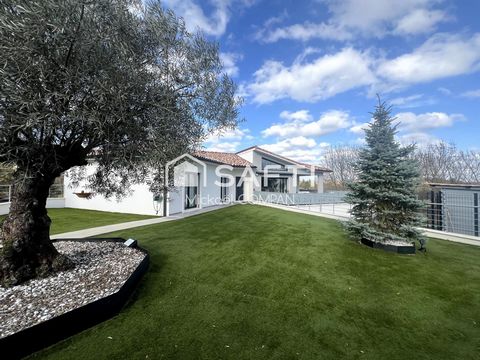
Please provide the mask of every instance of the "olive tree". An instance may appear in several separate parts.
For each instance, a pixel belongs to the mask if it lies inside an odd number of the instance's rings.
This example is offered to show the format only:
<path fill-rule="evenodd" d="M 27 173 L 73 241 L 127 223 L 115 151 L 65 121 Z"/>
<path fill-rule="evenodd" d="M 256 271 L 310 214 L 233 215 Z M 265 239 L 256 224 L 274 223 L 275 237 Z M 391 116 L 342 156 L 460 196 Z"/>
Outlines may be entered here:
<path fill-rule="evenodd" d="M 91 187 L 107 196 L 124 194 L 132 184 L 151 174 L 158 179 L 163 164 L 175 156 L 192 149 L 212 130 L 236 127 L 240 100 L 235 96 L 236 86 L 223 72 L 217 44 L 209 42 L 200 34 L 187 33 L 182 20 L 155 1 L 148 2 L 121 0 L 1 0 L 0 5 L 0 162 L 15 165 L 10 213 L 3 223 L 0 235 L 0 283 L 7 286 L 70 267 L 70 260 L 58 253 L 49 238 L 50 220 L 47 214 L 46 205 L 49 189 L 56 177 L 71 168 L 85 165 L 90 158 L 97 163 L 96 173 L 88 178 Z"/>

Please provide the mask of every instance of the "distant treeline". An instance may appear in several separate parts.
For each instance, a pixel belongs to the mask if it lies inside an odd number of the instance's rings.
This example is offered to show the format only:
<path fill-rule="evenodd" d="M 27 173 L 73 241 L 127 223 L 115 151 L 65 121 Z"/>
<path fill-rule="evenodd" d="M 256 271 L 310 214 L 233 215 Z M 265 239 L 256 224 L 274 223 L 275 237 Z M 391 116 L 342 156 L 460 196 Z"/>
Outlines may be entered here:
<path fill-rule="evenodd" d="M 480 183 L 480 151 L 476 150 L 463 150 L 458 148 L 455 144 L 443 142 L 439 142 L 425 146 L 417 147 L 413 155 L 420 168 L 424 182 L 459 183 Z M 361 147 L 357 146 L 336 146 L 328 149 L 324 154 L 323 165 L 334 171 L 326 176 L 325 181 L 326 190 L 339 190 L 345 188 L 345 184 L 356 180 L 355 164 Z"/>

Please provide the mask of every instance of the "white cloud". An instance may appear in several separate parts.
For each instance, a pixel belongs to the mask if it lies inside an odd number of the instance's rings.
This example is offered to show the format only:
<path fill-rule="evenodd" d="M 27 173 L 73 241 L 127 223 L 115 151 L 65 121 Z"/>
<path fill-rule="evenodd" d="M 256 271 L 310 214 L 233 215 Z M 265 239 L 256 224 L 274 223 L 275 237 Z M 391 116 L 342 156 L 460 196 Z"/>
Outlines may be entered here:
<path fill-rule="evenodd" d="M 173 9 L 175 13 L 184 18 L 186 26 L 189 31 L 195 31 L 200 30 L 209 35 L 218 36 L 222 35 L 225 31 L 230 17 L 228 6 L 231 1 L 217 1 L 213 3 L 214 7 L 212 14 L 208 15 L 203 11 L 202 7 L 192 0 L 164 0 L 163 3 L 169 8 Z"/>
<path fill-rule="evenodd" d="M 421 130 L 439 128 L 444 127 L 448 127 L 452 126 L 455 122 L 465 120 L 464 116 L 460 114 L 448 114 L 441 112 L 432 112 L 420 114 L 415 114 L 411 112 L 403 112 L 396 115 L 396 120 L 399 124 L 399 129 L 405 131 L 413 132 L 417 132 Z"/>
<path fill-rule="evenodd" d="M 437 90 L 444 95 L 446 95 L 447 96 L 452 95 L 452 91 L 450 89 L 443 87 L 439 87 Z"/>
<path fill-rule="evenodd" d="M 444 11 L 436 10 L 416 9 L 399 20 L 394 30 L 394 33 L 408 35 L 418 34 L 431 32 L 435 30 L 437 24 L 441 22 L 447 21 L 449 18 Z"/>
<path fill-rule="evenodd" d="M 389 102 L 390 105 L 399 106 L 405 105 L 406 104 L 412 101 L 415 101 L 421 99 L 423 96 L 423 94 L 416 94 L 414 95 L 413 95 L 405 97 L 398 97 L 391 100 Z"/>
<path fill-rule="evenodd" d="M 287 120 L 300 121 L 309 121 L 313 118 L 312 117 L 308 110 L 301 110 L 294 112 L 286 111 L 282 111 L 280 114 L 280 118 Z"/>
<path fill-rule="evenodd" d="M 364 134 L 365 129 L 367 129 L 369 123 L 367 122 L 364 123 L 356 124 L 352 126 L 349 130 L 351 132 L 355 134 Z"/>
<path fill-rule="evenodd" d="M 264 23 L 264 27 L 268 28 L 269 27 L 271 26 L 282 22 L 290 16 L 285 8 L 282 13 L 277 16 L 273 16 L 267 19 Z"/>
<path fill-rule="evenodd" d="M 206 140 L 208 142 L 212 142 L 214 141 L 230 139 L 230 140 L 234 139 L 239 140 L 246 136 L 251 131 L 248 129 L 242 129 L 237 128 L 233 129 L 223 130 L 216 131 L 210 134 Z"/>
<path fill-rule="evenodd" d="M 385 79 L 389 82 L 398 86 L 431 81 L 437 79 L 469 73 L 480 69 L 480 32 L 468 38 L 459 35 L 439 34 L 435 35 L 414 51 L 389 60 L 384 60 L 377 69 L 377 74 Z"/>
<path fill-rule="evenodd" d="M 317 144 L 315 140 L 311 138 L 308 138 L 303 136 L 300 136 L 282 140 L 274 144 L 270 144 L 259 146 L 273 152 L 278 153 L 282 153 L 289 150 L 293 147 L 304 148 L 310 148 L 308 149 L 314 148 Z"/>
<path fill-rule="evenodd" d="M 254 73 L 255 80 L 248 86 L 248 90 L 254 97 L 254 101 L 258 103 L 267 103 L 284 98 L 291 98 L 295 100 L 312 102 L 331 97 L 337 94 L 363 85 L 374 83 L 374 76 L 370 68 L 371 60 L 368 53 L 363 53 L 350 48 L 345 48 L 335 54 L 322 56 L 310 62 L 295 61 L 291 66 L 286 66 L 281 62 L 270 60 L 265 62 L 261 68 Z"/>
<path fill-rule="evenodd" d="M 266 137 L 271 136 L 276 136 L 282 138 L 300 136 L 319 136 L 331 133 L 341 129 L 348 128 L 352 122 L 348 113 L 340 110 L 329 110 L 331 111 L 324 112 L 317 121 L 292 120 L 279 124 L 275 124 L 262 131 L 262 135 Z"/>
<path fill-rule="evenodd" d="M 432 144 L 439 143 L 440 139 L 433 135 L 427 133 L 421 132 L 413 132 L 415 133 L 410 133 L 398 136 L 397 137 L 401 144 L 406 145 L 415 144 L 419 147 L 428 146 L 426 145 Z"/>
<path fill-rule="evenodd" d="M 425 23 L 429 23 L 432 30 L 434 24 L 442 20 L 438 14 L 429 14 L 429 10 L 435 5 L 441 2 L 437 0 L 408 0 L 396 1 L 374 0 L 347 0 L 343 1 L 327 0 L 330 10 L 333 14 L 333 20 L 341 26 L 354 30 L 361 33 L 366 36 L 371 36 L 380 37 L 401 25 L 402 28 L 411 30 L 425 28 Z M 423 10 L 424 14 L 418 13 Z"/>
<path fill-rule="evenodd" d="M 297 161 L 315 163 L 319 163 L 324 149 L 330 145 L 325 142 L 317 143 L 314 139 L 306 137 L 300 136 L 282 140 L 276 143 L 270 144 L 262 144 L 260 147 L 273 152 Z"/>
<path fill-rule="evenodd" d="M 257 40 L 268 43 L 272 43 L 284 39 L 306 41 L 317 38 L 322 39 L 330 39 L 342 41 L 351 39 L 352 37 L 351 33 L 342 28 L 332 24 L 320 23 L 319 24 L 308 22 L 301 24 L 294 24 L 289 26 L 272 29 L 261 29 L 255 36 Z"/>
<path fill-rule="evenodd" d="M 220 59 L 223 65 L 224 71 L 227 75 L 234 77 L 238 76 L 239 70 L 237 63 L 238 61 L 242 60 L 243 56 L 241 54 L 235 53 L 220 53 Z"/>
<path fill-rule="evenodd" d="M 212 144 L 206 146 L 205 150 L 209 151 L 224 152 L 235 152 L 239 149 L 241 142 L 221 142 Z"/>
<path fill-rule="evenodd" d="M 444 127 L 452 127 L 456 122 L 466 120 L 463 114 L 449 114 L 441 112 L 433 112 L 418 114 L 410 112 L 402 112 L 395 115 L 395 119 L 394 123 L 398 124 L 398 132 L 397 139 L 403 144 L 408 144 L 415 143 L 419 146 L 423 146 L 429 144 L 434 143 L 439 141 L 439 139 L 433 135 L 428 133 L 428 131 Z M 364 131 L 368 126 L 368 122 L 356 124 L 349 129 L 350 132 L 362 136 L 357 139 L 357 143 L 362 144 L 365 142 L 364 136 Z"/>
<path fill-rule="evenodd" d="M 279 99 L 288 98 L 298 101 L 313 102 L 326 99 L 356 88 L 368 86 L 368 94 L 383 93 L 406 88 L 414 84 L 430 82 L 439 79 L 471 73 L 480 70 L 480 33 L 469 35 L 436 34 L 412 51 L 391 59 L 385 58 L 376 59 L 372 51 L 361 51 L 348 47 L 331 54 L 327 54 L 310 59 L 319 49 L 308 48 L 297 57 L 290 66 L 276 60 L 268 60 L 255 72 L 253 81 L 244 87 L 248 95 L 253 97 L 253 101 L 261 104 L 270 103 Z M 415 107 L 436 103 L 433 98 L 416 99 L 399 98 L 395 100 L 405 107 Z M 449 89 L 439 90 L 445 93 Z"/>
<path fill-rule="evenodd" d="M 246 98 L 251 96 L 248 89 L 248 84 L 244 82 L 242 82 L 238 84 L 237 90 L 235 94 L 237 97 Z"/>
<path fill-rule="evenodd" d="M 211 134 L 205 139 L 204 143 L 205 149 L 211 151 L 230 152 L 236 152 L 244 139 L 250 140 L 254 137 L 250 135 L 250 129 L 232 129 L 234 130 L 221 131 L 217 131 Z"/>
<path fill-rule="evenodd" d="M 356 36 L 375 37 L 379 38 L 388 34 L 401 35 L 408 35 L 432 32 L 440 22 L 451 20 L 444 11 L 433 8 L 443 1 L 440 0 L 406 0 L 396 1 L 374 0 L 325 0 L 321 1 L 326 5 L 331 16 L 328 20 L 317 23 L 307 22 L 287 25 L 273 28 L 274 25 L 283 21 L 284 17 L 275 18 L 275 21 L 266 22 L 264 26 L 256 35 L 256 39 L 265 42 L 274 42 L 285 39 L 306 41 L 315 38 L 328 39 L 342 41 L 351 39 Z"/>
<path fill-rule="evenodd" d="M 476 89 L 478 90 L 473 90 L 464 92 L 460 95 L 463 97 L 472 98 L 479 98 L 480 96 L 480 89 Z"/>
<path fill-rule="evenodd" d="M 246 0 L 242 1 L 224 0 L 210 0 L 209 4 L 213 9 L 210 14 L 206 14 L 202 7 L 194 0 L 163 0 L 162 3 L 184 19 L 187 28 L 191 33 L 199 30 L 206 34 L 218 37 L 224 34 L 231 16 L 233 6 L 235 5 L 240 8 L 250 6 L 255 2 Z"/>
<path fill-rule="evenodd" d="M 395 107 L 400 108 L 414 108 L 422 106 L 435 104 L 436 100 L 432 98 L 425 98 L 424 94 L 415 94 L 410 96 L 400 97 L 394 98 L 388 101 L 389 104 Z"/>

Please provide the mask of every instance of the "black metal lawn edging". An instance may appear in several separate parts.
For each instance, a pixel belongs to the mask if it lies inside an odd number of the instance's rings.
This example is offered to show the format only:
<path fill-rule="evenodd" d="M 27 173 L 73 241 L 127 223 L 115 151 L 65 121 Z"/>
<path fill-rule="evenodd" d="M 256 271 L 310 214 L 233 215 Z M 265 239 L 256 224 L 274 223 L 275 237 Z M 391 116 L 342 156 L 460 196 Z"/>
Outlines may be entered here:
<path fill-rule="evenodd" d="M 96 325 L 113 317 L 119 313 L 128 301 L 135 290 L 141 279 L 148 269 L 150 260 L 148 252 L 144 249 L 136 246 L 136 241 L 132 246 L 144 253 L 145 257 L 117 292 L 55 317 L 0 339 L 0 351 L 3 359 L 18 359 L 50 346 L 58 342 Z M 83 239 L 59 239 L 51 241 L 94 241 L 125 242 L 124 238 L 87 238 Z"/>
<path fill-rule="evenodd" d="M 361 243 L 369 247 L 386 251 L 401 254 L 415 254 L 416 252 L 416 248 L 414 244 L 410 245 L 400 245 L 386 244 L 378 242 L 373 241 L 365 238 L 361 238 Z"/>

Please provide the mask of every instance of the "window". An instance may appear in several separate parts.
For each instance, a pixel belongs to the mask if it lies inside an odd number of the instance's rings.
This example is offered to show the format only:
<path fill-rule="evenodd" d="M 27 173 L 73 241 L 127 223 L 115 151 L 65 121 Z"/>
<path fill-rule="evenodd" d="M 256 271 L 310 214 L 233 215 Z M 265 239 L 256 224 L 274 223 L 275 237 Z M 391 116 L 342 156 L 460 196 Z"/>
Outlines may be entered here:
<path fill-rule="evenodd" d="M 268 165 L 273 166 L 278 169 L 285 170 L 285 165 L 278 163 L 269 159 L 263 158 L 262 159 L 262 169 L 266 169 L 264 168 Z M 273 170 L 273 167 L 272 168 Z"/>
<path fill-rule="evenodd" d="M 228 195 L 228 189 L 227 185 L 228 179 L 225 177 L 221 177 L 221 181 L 220 194 L 221 201 L 226 201 L 226 199 Z"/>
<path fill-rule="evenodd" d="M 185 200 L 184 209 L 190 209 L 198 207 L 198 189 L 199 179 L 200 173 L 185 173 Z"/>
<path fill-rule="evenodd" d="M 283 193 L 287 193 L 288 191 L 287 182 L 287 178 L 268 178 L 267 180 L 267 184 L 264 183 L 264 181 L 265 177 L 262 177 L 262 191 L 271 192 Z"/>

